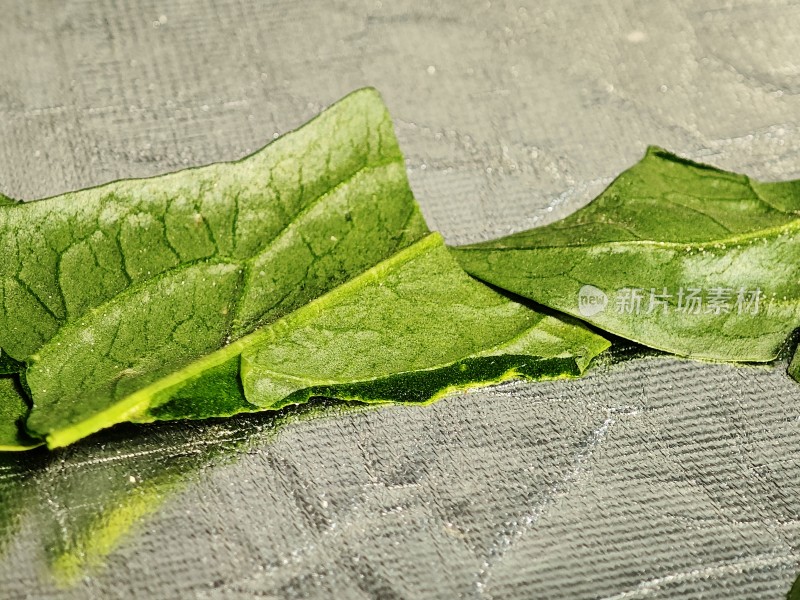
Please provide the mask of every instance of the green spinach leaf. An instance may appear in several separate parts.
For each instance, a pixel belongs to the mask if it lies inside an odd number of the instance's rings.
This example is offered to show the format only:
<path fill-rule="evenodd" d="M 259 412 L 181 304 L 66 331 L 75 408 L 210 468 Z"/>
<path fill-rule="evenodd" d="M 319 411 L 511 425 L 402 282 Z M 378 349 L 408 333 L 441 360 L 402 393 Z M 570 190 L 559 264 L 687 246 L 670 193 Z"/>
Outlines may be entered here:
<path fill-rule="evenodd" d="M 451 257 L 438 233 L 427 237 L 286 316 L 210 354 L 143 387 L 105 386 L 108 376 L 98 377 L 111 347 L 132 317 L 125 299 L 106 304 L 84 320 L 68 326 L 38 353 L 26 376 L 36 402 L 29 424 L 53 447 L 65 445 L 102 428 L 125 420 L 148 421 L 159 419 L 198 418 L 277 409 L 318 395 L 364 402 L 428 402 L 452 391 L 515 377 L 538 379 L 580 375 L 594 356 L 608 348 L 608 342 L 581 325 L 548 316 L 510 300 L 469 277 Z M 144 325 L 156 316 L 145 313 L 133 317 Z"/>
<path fill-rule="evenodd" d="M 215 315 L 210 307 L 203 315 L 203 323 L 176 308 L 160 330 L 189 331 L 194 323 L 205 329 L 200 345 L 205 351 L 210 340 L 234 338 L 303 304 L 428 232 L 408 186 L 403 161 L 386 108 L 376 91 L 367 89 L 355 92 L 301 128 L 240 161 L 195 168 L 148 179 L 124 180 L 35 202 L 0 204 L 0 347 L 10 358 L 21 361 L 36 353 L 61 328 L 123 294 L 140 302 L 150 290 L 168 292 L 176 307 L 207 302 L 217 310 L 227 307 L 226 315 Z M 136 368 L 132 352 L 123 352 L 128 369 Z M 179 354 L 195 356 L 197 349 L 189 346 Z M 152 337 L 143 343 L 154 348 Z"/>
<path fill-rule="evenodd" d="M 642 161 L 618 177 L 596 200 L 562 221 L 492 241 L 454 249 L 461 265 L 472 275 L 541 304 L 575 316 L 616 335 L 679 355 L 705 359 L 764 362 L 773 360 L 792 330 L 800 324 L 800 181 L 764 183 L 681 158 L 658 148 L 650 148 Z"/>
<path fill-rule="evenodd" d="M 5 311 L 0 313 L 0 345 L 9 356 L 35 365 L 31 382 L 47 373 L 56 383 L 37 388 L 27 430 L 36 435 L 45 432 L 52 417 L 42 407 L 57 402 L 61 411 L 90 412 L 113 398 L 122 397 L 312 300 L 428 233 L 407 181 L 403 160 L 384 104 L 374 90 L 361 90 L 344 99 L 304 127 L 240 162 L 207 166 L 146 180 L 127 180 L 38 202 L 0 208 L 0 246 L 8 250 L 0 259 Z M 82 332 L 71 362 L 58 365 L 45 359 L 77 331 Z M 86 371 L 69 370 L 84 355 L 97 358 Z M 77 393 L 58 400 L 59 390 L 66 385 Z"/>

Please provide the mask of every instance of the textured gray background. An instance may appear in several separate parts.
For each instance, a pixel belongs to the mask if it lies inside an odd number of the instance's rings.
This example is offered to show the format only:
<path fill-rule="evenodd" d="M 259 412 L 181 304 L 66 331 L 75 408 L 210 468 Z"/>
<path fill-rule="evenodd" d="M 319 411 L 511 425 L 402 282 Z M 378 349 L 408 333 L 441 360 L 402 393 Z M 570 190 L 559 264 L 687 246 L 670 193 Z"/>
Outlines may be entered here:
<path fill-rule="evenodd" d="M 683 362 L 661 357 L 602 367 L 581 381 L 509 385 L 450 398 L 430 407 L 340 412 L 335 406 L 308 418 L 251 417 L 207 424 L 124 427 L 59 453 L 0 458 L 0 597 L 17 598 L 559 598 L 780 598 L 800 571 L 800 389 L 778 368 L 746 368 Z M 27 1 L 3 0 L 0 7 L 0 187 L 9 195 L 30 199 L 123 177 L 143 176 L 248 154 L 280 132 L 293 128 L 354 88 L 372 84 L 382 91 L 393 115 L 415 192 L 430 223 L 454 243 L 484 239 L 554 220 L 580 207 L 654 142 L 688 156 L 768 179 L 800 177 L 800 5 L 784 0 L 466 2 L 363 1 Z M 101 534 L 108 524 L 129 532 L 119 538 Z M 62 581 L 70 559 L 75 582 Z"/>

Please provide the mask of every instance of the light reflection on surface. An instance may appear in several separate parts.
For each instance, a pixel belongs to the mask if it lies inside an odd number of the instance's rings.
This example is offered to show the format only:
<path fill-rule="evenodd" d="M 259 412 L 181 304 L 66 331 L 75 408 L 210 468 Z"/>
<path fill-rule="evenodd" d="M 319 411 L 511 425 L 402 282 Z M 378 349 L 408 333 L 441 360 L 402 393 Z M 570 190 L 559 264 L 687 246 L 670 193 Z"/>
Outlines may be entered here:
<path fill-rule="evenodd" d="M 249 448 L 268 444 L 284 425 L 304 420 L 334 416 L 345 411 L 370 409 L 361 405 L 320 401 L 271 414 L 249 415 L 204 422 L 159 423 L 143 426 L 123 425 L 61 450 L 50 452 L 43 448 L 26 453 L 0 454 L 0 557 L 22 532 L 23 523 L 34 528 L 55 583 L 61 587 L 71 586 L 81 578 L 102 568 L 108 556 L 141 526 L 142 521 L 155 513 L 175 495 L 186 489 L 207 469 L 232 461 Z"/>

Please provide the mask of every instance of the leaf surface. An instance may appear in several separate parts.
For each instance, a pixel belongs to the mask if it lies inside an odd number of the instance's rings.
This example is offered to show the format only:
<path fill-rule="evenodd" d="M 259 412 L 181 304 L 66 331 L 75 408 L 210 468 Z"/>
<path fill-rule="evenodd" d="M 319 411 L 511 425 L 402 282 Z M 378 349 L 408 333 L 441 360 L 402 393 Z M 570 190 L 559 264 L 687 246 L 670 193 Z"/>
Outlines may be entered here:
<path fill-rule="evenodd" d="M 127 180 L 42 201 L 0 209 L 0 277 L 5 283 L 4 312 L 0 313 L 0 345 L 9 357 L 28 361 L 27 380 L 33 392 L 34 405 L 26 427 L 40 437 L 65 420 L 79 421 L 166 375 L 311 301 L 428 233 L 407 181 L 403 160 L 384 104 L 374 90 L 362 90 L 349 96 L 300 129 L 237 163 L 217 164 L 145 180 Z"/>
<path fill-rule="evenodd" d="M 41 359 L 28 370 L 28 381 L 39 410 L 50 418 L 41 430 L 51 447 L 67 444 L 99 429 L 124 420 L 149 421 L 160 419 L 201 418 L 276 409 L 320 395 L 364 402 L 429 402 L 449 392 L 516 377 L 540 379 L 579 375 L 595 355 L 607 349 L 609 342 L 580 325 L 542 314 L 505 297 L 469 277 L 452 258 L 439 235 L 434 233 L 277 321 L 135 391 L 120 387 L 114 395 L 90 385 L 101 379 L 92 374 L 78 381 L 38 366 L 69 364 L 63 372 L 96 373 L 99 361 L 95 355 L 75 351 L 86 334 L 86 327 L 75 328 L 41 353 Z"/>
<path fill-rule="evenodd" d="M 0 452 L 10 452 L 26 450 L 39 446 L 42 442 L 32 439 L 26 435 L 22 427 L 22 423 L 28 413 L 29 407 L 20 387 L 17 377 L 12 375 L 1 375 L 0 380 Z"/>
<path fill-rule="evenodd" d="M 551 308 L 576 316 L 604 330 L 648 346 L 688 357 L 717 360 L 766 362 L 774 359 L 791 331 L 800 324 L 800 181 L 764 183 L 678 157 L 658 148 L 650 148 L 642 161 L 618 177 L 595 201 L 561 221 L 496 240 L 453 249 L 462 267 L 476 277 Z"/>
<path fill-rule="evenodd" d="M 406 179 L 403 160 L 384 104 L 375 90 L 366 89 L 353 93 L 298 130 L 239 161 L 194 168 L 147 179 L 123 180 L 34 202 L 0 204 L 0 349 L 14 360 L 25 360 L 53 338 L 57 331 L 124 293 L 145 294 L 148 286 L 192 270 L 238 270 L 236 301 L 230 305 L 226 335 L 238 336 L 293 309 L 427 233 Z"/>

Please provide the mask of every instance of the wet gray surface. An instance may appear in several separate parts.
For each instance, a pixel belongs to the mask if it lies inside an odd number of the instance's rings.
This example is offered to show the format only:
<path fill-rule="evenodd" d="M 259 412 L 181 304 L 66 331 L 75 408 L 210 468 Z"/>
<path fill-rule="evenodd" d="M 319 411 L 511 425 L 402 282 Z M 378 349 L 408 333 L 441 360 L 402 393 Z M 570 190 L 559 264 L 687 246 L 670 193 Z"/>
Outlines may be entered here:
<path fill-rule="evenodd" d="M 785 375 L 785 362 L 773 368 L 741 368 L 652 357 L 599 368 L 582 381 L 508 385 L 453 397 L 428 407 L 346 411 L 331 406 L 316 414 L 242 418 L 212 423 L 122 427 L 60 452 L 0 458 L 0 596 L 11 598 L 615 598 L 780 598 L 800 570 L 800 468 L 800 388 Z M 36 198 L 121 177 L 144 176 L 247 154 L 358 86 L 374 85 L 384 94 L 408 159 L 409 176 L 427 219 L 453 243 L 481 240 L 554 220 L 583 205 L 654 142 L 687 156 L 767 179 L 800 178 L 800 6 L 786 1 L 614 2 L 375 2 L 142 1 L 8 2 L 0 2 L 0 191 L 21 198 Z"/>

